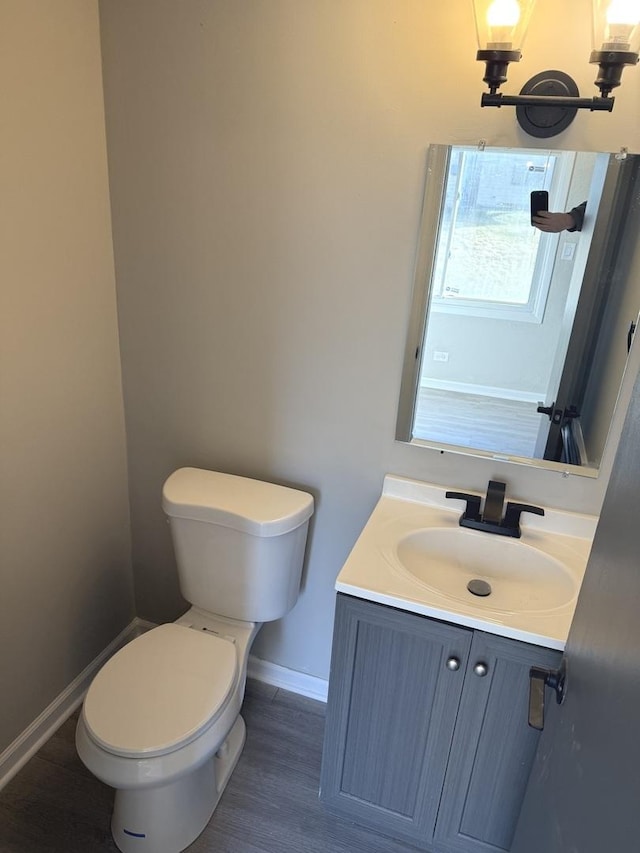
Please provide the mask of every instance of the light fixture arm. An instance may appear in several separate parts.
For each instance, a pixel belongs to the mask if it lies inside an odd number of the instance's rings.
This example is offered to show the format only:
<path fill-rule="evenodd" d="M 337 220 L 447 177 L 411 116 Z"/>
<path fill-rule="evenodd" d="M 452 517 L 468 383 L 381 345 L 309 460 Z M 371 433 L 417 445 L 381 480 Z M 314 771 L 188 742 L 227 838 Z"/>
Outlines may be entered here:
<path fill-rule="evenodd" d="M 610 91 L 620 85 L 622 73 L 625 65 L 637 65 L 639 57 L 637 53 L 616 51 L 592 51 L 589 62 L 599 65 L 599 71 L 595 83 L 601 93 L 600 97 L 586 98 L 570 95 L 559 96 L 554 94 L 546 95 L 538 94 L 534 96 L 522 93 L 516 96 L 498 94 L 499 87 L 506 82 L 509 62 L 521 60 L 521 52 L 510 50 L 477 50 L 476 60 L 485 61 L 485 75 L 483 79 L 490 91 L 482 95 L 481 107 L 522 106 L 554 106 L 595 111 L 612 111 L 615 98 L 610 97 Z"/>
<path fill-rule="evenodd" d="M 599 64 L 599 74 L 596 82 L 601 94 L 590 98 L 581 97 L 576 83 L 570 76 L 559 70 L 551 70 L 539 73 L 526 82 L 518 95 L 502 94 L 499 89 L 506 78 L 509 61 L 517 61 L 517 52 L 508 51 L 478 51 L 477 59 L 484 61 L 486 65 L 484 80 L 490 90 L 481 95 L 481 107 L 515 107 L 517 121 L 528 134 L 541 138 L 554 136 L 566 129 L 571 123 L 579 110 L 612 112 L 615 99 L 609 92 L 619 84 L 624 65 L 637 62 L 637 54 L 625 54 L 622 62 L 619 51 L 616 56 L 594 52 L 591 60 Z"/>
<path fill-rule="evenodd" d="M 557 107 L 575 109 L 588 109 L 592 111 L 612 111 L 615 99 L 611 97 L 600 97 L 584 98 L 576 96 L 536 95 L 508 95 L 496 92 L 482 93 L 481 102 L 481 107 L 488 107 L 517 106 L 524 107 Z"/>

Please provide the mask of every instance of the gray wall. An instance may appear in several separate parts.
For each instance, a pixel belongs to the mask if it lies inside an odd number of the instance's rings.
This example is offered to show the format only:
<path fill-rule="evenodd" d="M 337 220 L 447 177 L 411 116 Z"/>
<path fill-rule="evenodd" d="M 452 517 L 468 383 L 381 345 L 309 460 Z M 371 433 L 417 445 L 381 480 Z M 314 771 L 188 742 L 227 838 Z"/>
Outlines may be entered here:
<path fill-rule="evenodd" d="M 0 572 L 3 587 L 0 597 L 0 753 L 107 645 L 133 617 L 125 447 L 103 115 L 97 3 L 90 0 L 3 0 L 0 75 L 3 82 L 0 235 Z"/>
<path fill-rule="evenodd" d="M 422 382 L 428 385 L 430 379 L 447 386 L 465 385 L 460 390 L 472 393 L 489 393 L 483 390 L 496 388 L 513 393 L 514 398 L 524 400 L 545 399 L 560 337 L 560 331 L 569 284 L 571 270 L 557 263 L 542 322 L 534 323 L 434 311 L 430 312 L 427 342 L 421 376 Z M 445 363 L 434 361 L 434 350 L 448 352 L 449 360 Z"/>
<path fill-rule="evenodd" d="M 186 606 L 179 596 L 168 532 L 159 504 L 162 481 L 178 465 L 201 465 L 311 489 L 318 499 L 301 601 L 286 619 L 263 629 L 254 651 L 270 661 L 324 677 L 328 672 L 335 578 L 379 494 L 384 472 L 406 474 L 460 488 L 483 489 L 491 476 L 507 480 L 512 495 L 536 503 L 598 512 L 605 482 L 399 445 L 393 438 L 421 205 L 426 147 L 430 143 L 509 145 L 533 143 L 518 130 L 512 109 L 480 110 L 483 68 L 477 61 L 473 20 L 469 0 L 455 0 L 444 7 L 418 0 L 134 0 L 104 0 L 100 3 L 112 206 L 127 429 L 137 605 L 140 615 L 155 620 L 174 619 Z M 541 4 L 529 35 L 525 60 L 511 70 L 508 91 L 517 91 L 529 76 L 560 64 L 575 76 L 582 92 L 593 91 L 594 68 L 588 64 L 590 28 L 583 0 L 570 0 L 561 7 L 571 25 L 548 31 L 558 12 Z M 628 69 L 612 115 L 581 113 L 554 146 L 580 150 L 640 150 L 640 131 L 636 119 L 640 81 L 637 69 Z M 453 70 L 444 84 L 434 76 L 445 43 Z"/>

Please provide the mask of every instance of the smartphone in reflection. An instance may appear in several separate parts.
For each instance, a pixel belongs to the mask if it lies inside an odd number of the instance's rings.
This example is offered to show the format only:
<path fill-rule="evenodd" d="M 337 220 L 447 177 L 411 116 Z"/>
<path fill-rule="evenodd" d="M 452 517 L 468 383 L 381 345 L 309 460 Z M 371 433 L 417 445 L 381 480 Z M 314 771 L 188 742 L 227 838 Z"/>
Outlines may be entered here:
<path fill-rule="evenodd" d="M 533 218 L 541 212 L 545 212 L 548 211 L 548 191 L 532 191 L 530 195 L 531 224 L 533 225 Z"/>

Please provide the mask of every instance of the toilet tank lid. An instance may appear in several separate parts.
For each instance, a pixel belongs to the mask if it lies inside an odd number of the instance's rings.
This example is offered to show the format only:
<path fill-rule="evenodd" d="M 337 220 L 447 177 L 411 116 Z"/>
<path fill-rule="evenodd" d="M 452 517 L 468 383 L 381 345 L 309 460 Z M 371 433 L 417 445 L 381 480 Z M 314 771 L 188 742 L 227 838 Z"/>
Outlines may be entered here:
<path fill-rule="evenodd" d="M 314 507 L 313 497 L 305 492 L 271 483 L 234 475 L 194 468 L 184 467 L 172 473 L 164 484 L 162 496 L 163 511 L 170 517 L 197 520 L 234 528 L 257 536 L 268 537 L 284 534 L 299 527 L 312 515 Z"/>

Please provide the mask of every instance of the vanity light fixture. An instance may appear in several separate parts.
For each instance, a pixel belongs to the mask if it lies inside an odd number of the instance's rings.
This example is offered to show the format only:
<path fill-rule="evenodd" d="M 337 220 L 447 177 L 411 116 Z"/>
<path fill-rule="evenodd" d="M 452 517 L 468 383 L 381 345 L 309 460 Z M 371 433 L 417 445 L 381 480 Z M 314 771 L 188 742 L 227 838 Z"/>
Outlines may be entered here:
<path fill-rule="evenodd" d="M 526 132 L 536 137 L 547 137 L 557 135 L 572 122 L 578 109 L 588 109 L 592 111 L 612 111 L 615 98 L 611 96 L 611 91 L 620 84 L 624 66 L 638 64 L 640 46 L 640 0 L 592 0 L 593 30 L 593 48 L 589 61 L 600 66 L 595 83 L 601 95 L 582 99 L 574 80 L 562 71 L 549 70 L 536 75 L 525 84 L 519 95 L 506 95 L 498 91 L 507 78 L 508 64 L 521 60 L 523 44 L 536 0 L 473 0 L 479 49 L 476 58 L 485 62 L 485 82 L 490 90 L 482 94 L 481 107 L 515 106 L 518 121 Z"/>

